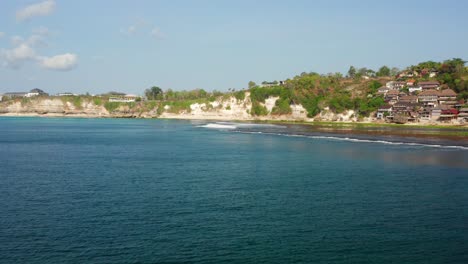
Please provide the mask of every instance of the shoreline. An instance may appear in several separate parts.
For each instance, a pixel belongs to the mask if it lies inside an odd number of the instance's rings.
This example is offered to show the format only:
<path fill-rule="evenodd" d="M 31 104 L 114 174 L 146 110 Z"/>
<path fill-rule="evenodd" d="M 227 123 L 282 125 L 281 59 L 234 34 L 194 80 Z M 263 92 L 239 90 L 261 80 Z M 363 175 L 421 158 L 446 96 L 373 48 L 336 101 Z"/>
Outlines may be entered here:
<path fill-rule="evenodd" d="M 177 116 L 175 115 L 159 117 L 147 116 L 119 115 L 111 116 L 113 115 L 72 114 L 50 113 L 45 114 L 35 113 L 1 113 L 0 117 L 32 117 L 55 118 L 87 118 L 132 119 L 156 119 L 179 120 L 194 120 L 207 121 L 230 122 L 253 123 L 281 124 L 296 125 L 341 127 L 381 127 L 404 128 L 424 128 L 443 129 L 468 130 L 468 123 L 464 125 L 444 123 L 413 123 L 399 124 L 379 122 L 365 122 L 329 121 L 311 121 L 297 120 L 253 118 L 252 119 L 246 118 L 241 119 L 225 117 L 221 118 L 218 116 L 189 116 L 185 115 Z"/>
<path fill-rule="evenodd" d="M 10 113 L 8 114 L 0 114 L 0 117 L 13 118 L 31 117 L 34 118 L 47 118 L 108 119 L 149 119 L 197 121 L 204 122 L 226 122 L 252 124 L 274 124 L 287 126 L 290 132 L 297 131 L 298 128 L 304 132 L 319 133 L 334 135 L 345 138 L 348 137 L 358 138 L 369 137 L 382 137 L 389 141 L 393 137 L 405 138 L 411 141 L 424 141 L 421 143 L 428 143 L 434 139 L 447 140 L 455 142 L 468 142 L 468 126 L 452 125 L 448 124 L 444 125 L 418 124 L 396 124 L 380 123 L 358 122 L 330 122 L 318 121 L 312 122 L 289 120 L 242 119 L 230 118 L 221 119 L 220 117 L 204 118 L 197 116 L 193 116 L 188 119 L 186 115 L 175 118 L 173 116 L 167 117 L 148 117 L 95 115 L 83 114 L 60 114 L 16 113 L 14 114 Z"/>

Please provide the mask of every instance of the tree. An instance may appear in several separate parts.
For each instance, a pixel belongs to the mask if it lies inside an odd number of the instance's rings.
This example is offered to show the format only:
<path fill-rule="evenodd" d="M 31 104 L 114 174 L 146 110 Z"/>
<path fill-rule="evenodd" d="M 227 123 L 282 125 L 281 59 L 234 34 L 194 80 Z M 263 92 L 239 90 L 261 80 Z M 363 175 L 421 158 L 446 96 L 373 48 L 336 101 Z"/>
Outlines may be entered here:
<path fill-rule="evenodd" d="M 374 71 L 371 69 L 367 69 L 367 71 L 365 75 L 371 77 L 375 77 L 376 74 L 375 71 Z"/>
<path fill-rule="evenodd" d="M 156 86 L 154 86 L 150 88 L 145 90 L 145 96 L 146 96 L 148 100 L 152 100 L 161 99 L 161 98 L 163 94 L 162 89 Z"/>
<path fill-rule="evenodd" d="M 364 67 L 365 68 L 361 68 L 358 70 L 358 74 L 362 77 L 363 76 L 367 76 L 368 69 Z"/>
<path fill-rule="evenodd" d="M 382 66 L 379 70 L 378 69 L 377 76 L 390 76 L 390 72 L 391 72 L 390 68 L 386 66 Z"/>
<path fill-rule="evenodd" d="M 453 59 L 445 61 L 444 63 L 449 65 L 452 72 L 458 74 L 462 74 L 464 70 L 464 66 L 466 62 L 466 61 L 463 60 L 459 58 L 453 58 Z"/>
<path fill-rule="evenodd" d="M 390 76 L 395 76 L 400 72 L 399 68 L 395 67 L 393 67 L 390 71 Z"/>
<path fill-rule="evenodd" d="M 343 78 L 343 74 L 339 72 L 335 72 L 337 73 L 334 73 L 334 77 L 337 79 L 342 79 Z"/>
<path fill-rule="evenodd" d="M 357 72 L 355 67 L 354 66 L 350 66 L 349 70 L 348 71 L 348 76 L 352 78 L 356 75 L 356 71 Z"/>
<path fill-rule="evenodd" d="M 257 86 L 257 84 L 255 82 L 251 81 L 249 81 L 248 86 L 249 90 L 250 89 Z"/>
<path fill-rule="evenodd" d="M 377 93 L 378 89 L 383 85 L 379 82 L 374 80 L 375 81 L 370 82 L 369 87 L 368 85 L 369 89 L 369 93 L 373 94 Z"/>

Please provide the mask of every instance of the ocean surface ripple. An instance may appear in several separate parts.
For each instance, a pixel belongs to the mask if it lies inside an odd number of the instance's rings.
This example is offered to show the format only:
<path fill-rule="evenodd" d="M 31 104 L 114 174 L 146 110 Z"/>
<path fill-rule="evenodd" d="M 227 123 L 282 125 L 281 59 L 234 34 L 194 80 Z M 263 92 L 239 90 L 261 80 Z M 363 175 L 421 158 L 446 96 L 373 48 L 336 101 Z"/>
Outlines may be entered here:
<path fill-rule="evenodd" d="M 468 152 L 465 145 L 452 141 L 432 139 L 402 141 L 402 138 L 348 133 L 337 134 L 284 125 L 166 120 L 41 118 L 0 118 L 0 263 L 417 263 L 468 263 L 467 247 L 468 237 Z"/>

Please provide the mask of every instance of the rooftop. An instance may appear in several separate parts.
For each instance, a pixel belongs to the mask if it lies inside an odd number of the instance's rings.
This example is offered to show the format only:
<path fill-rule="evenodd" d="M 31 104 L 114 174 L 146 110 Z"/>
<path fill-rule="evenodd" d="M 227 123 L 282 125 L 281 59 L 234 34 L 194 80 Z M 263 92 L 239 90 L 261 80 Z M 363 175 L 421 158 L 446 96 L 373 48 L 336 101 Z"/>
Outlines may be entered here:
<path fill-rule="evenodd" d="M 419 94 L 418 96 L 439 96 L 439 91 L 435 90 L 430 89 L 432 90 L 427 90 L 420 93 Z"/>
<path fill-rule="evenodd" d="M 392 90 L 388 91 L 387 95 L 398 95 L 401 93 L 397 90 Z"/>
<path fill-rule="evenodd" d="M 414 100 L 418 99 L 418 97 L 414 95 L 405 95 L 407 96 L 403 96 L 399 99 L 402 100 Z"/>
<path fill-rule="evenodd" d="M 441 84 L 437 81 L 421 81 L 423 82 L 418 82 L 419 85 L 439 85 Z"/>
<path fill-rule="evenodd" d="M 451 89 L 447 89 L 440 91 L 439 96 L 448 96 L 452 97 L 453 96 L 457 96 L 457 93 L 455 92 Z"/>
<path fill-rule="evenodd" d="M 386 104 L 381 106 L 380 105 L 379 109 L 391 109 L 392 107 L 392 105 Z"/>

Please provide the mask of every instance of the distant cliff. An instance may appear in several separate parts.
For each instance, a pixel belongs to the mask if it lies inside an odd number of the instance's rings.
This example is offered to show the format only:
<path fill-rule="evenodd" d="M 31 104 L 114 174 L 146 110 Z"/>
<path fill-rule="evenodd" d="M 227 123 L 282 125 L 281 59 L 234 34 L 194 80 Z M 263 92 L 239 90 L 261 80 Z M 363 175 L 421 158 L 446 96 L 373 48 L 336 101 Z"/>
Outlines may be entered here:
<path fill-rule="evenodd" d="M 216 99 L 211 101 L 205 100 L 198 100 L 182 102 L 148 101 L 125 103 L 112 103 L 100 98 L 94 97 L 79 96 L 57 97 L 49 97 L 21 98 L 0 102 L 0 115 L 13 116 L 59 116 L 82 117 L 103 117 L 126 118 L 156 118 L 189 119 L 234 120 L 273 120 L 306 121 L 320 120 L 329 121 L 356 121 L 353 111 L 347 111 L 342 114 L 335 114 L 330 111 L 324 110 L 318 115 L 313 118 L 308 117 L 306 109 L 300 104 L 294 104 L 290 105 L 290 111 L 285 114 L 275 114 L 275 106 L 279 97 L 268 97 L 264 103 L 259 103 L 260 107 L 266 110 L 260 115 L 252 113 L 252 103 L 249 92 L 246 92 L 244 98 L 240 99 L 233 96 L 227 97 L 220 96 Z"/>

